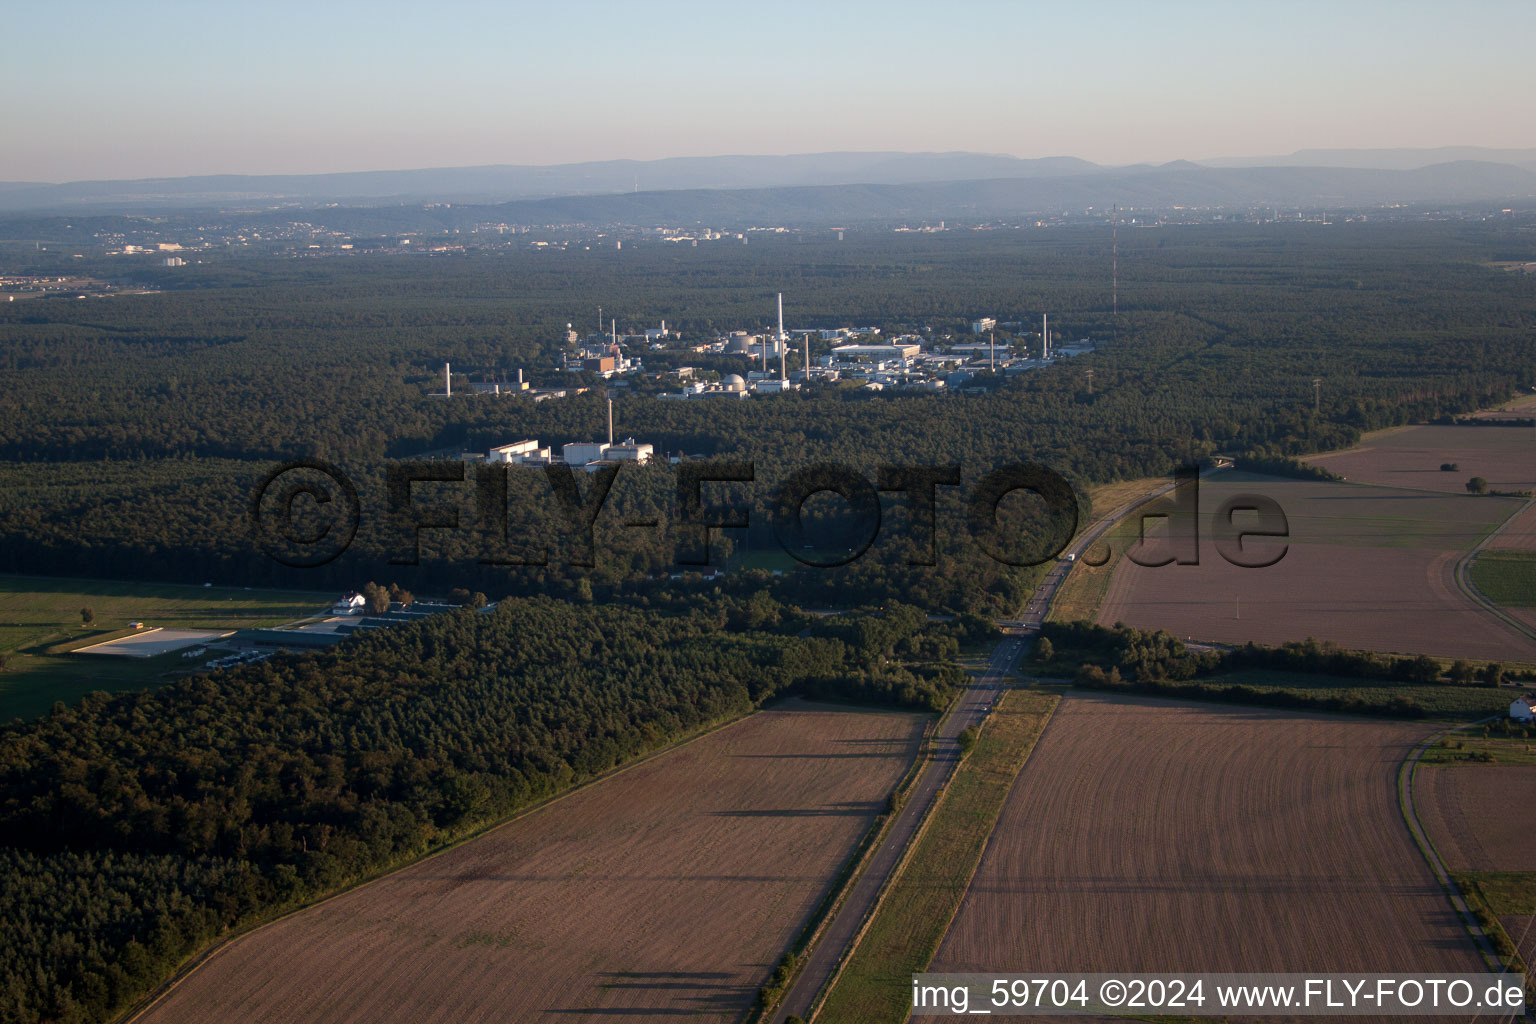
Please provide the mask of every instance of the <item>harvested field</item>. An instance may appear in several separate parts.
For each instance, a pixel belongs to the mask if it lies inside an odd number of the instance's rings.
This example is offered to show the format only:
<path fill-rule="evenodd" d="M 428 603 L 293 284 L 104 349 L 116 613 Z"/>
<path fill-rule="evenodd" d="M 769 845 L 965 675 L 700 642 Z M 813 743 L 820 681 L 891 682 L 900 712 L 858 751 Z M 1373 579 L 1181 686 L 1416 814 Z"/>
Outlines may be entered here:
<path fill-rule="evenodd" d="M 1530 427 L 1474 426 L 1419 426 L 1382 432 L 1368 436 L 1358 448 L 1310 457 L 1306 461 L 1344 476 L 1349 482 L 1463 494 L 1468 480 L 1474 476 L 1483 476 L 1492 490 L 1529 491 L 1536 487 L 1536 434 Z M 1456 471 L 1441 471 L 1440 466 L 1448 463 L 1457 465 Z"/>
<path fill-rule="evenodd" d="M 1519 950 L 1522 959 L 1529 966 L 1536 962 L 1536 916 L 1528 915 L 1508 915 L 1500 917 L 1500 922 Z"/>
<path fill-rule="evenodd" d="M 1226 499 L 1244 494 L 1261 494 L 1277 501 L 1289 520 L 1289 548 L 1278 563 L 1261 569 L 1233 565 L 1218 553 L 1206 518 L 1201 520 L 1200 564 L 1149 568 L 1122 558 L 1110 584 L 1096 621 L 1167 630 L 1177 636 L 1231 643 L 1251 641 L 1274 644 L 1313 637 L 1357 649 L 1505 661 L 1536 661 L 1536 644 L 1458 590 L 1453 574 L 1456 561 L 1499 521 L 1519 506 L 1518 500 L 1434 494 L 1341 483 L 1289 480 L 1244 474 L 1224 474 L 1200 487 L 1201 513 L 1211 516 Z M 1270 540 L 1248 541 L 1256 552 L 1277 550 Z"/>
<path fill-rule="evenodd" d="M 1536 503 L 1532 503 L 1523 511 L 1516 515 L 1500 533 L 1489 543 L 1489 550 L 1512 550 L 1536 552 Z"/>
<path fill-rule="evenodd" d="M 1071 693 L 1063 699 L 1008 799 L 968 893 L 930 969 L 936 971 L 1479 971 L 1483 964 L 1399 816 L 1396 791 L 1397 766 L 1427 728 L 1408 724 Z"/>
<path fill-rule="evenodd" d="M 474 840 L 248 935 L 214 956 L 139 1019 L 156 1023 L 217 1021 L 406 1022 L 553 1021 L 683 1015 L 695 1020 L 735 1020 L 753 1003 L 756 991 L 813 909 L 915 753 L 924 716 L 798 707 L 761 713 L 636 766 Z"/>
<path fill-rule="evenodd" d="M 1449 869 L 1457 871 L 1536 871 L 1536 842 L 1529 816 L 1511 810 L 1530 807 L 1536 799 L 1536 767 L 1508 765 L 1460 765 L 1452 766 L 1421 766 L 1416 773 L 1414 787 L 1415 802 L 1423 826 Z"/>

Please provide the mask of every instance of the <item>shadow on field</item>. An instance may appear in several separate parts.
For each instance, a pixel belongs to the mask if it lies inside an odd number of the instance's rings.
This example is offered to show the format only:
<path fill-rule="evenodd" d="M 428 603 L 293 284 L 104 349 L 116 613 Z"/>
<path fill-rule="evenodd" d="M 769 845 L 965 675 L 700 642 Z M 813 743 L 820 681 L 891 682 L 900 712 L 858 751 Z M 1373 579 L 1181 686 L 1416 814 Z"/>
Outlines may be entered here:
<path fill-rule="evenodd" d="M 725 983 L 734 976 L 725 972 L 658 971 L 654 972 L 600 972 L 596 974 L 599 987 L 606 990 L 673 991 L 699 994 L 681 996 L 677 1006 L 584 1007 L 552 1007 L 545 1011 L 546 1016 L 613 1017 L 696 1016 L 702 1013 L 738 1012 L 750 1005 L 757 991 L 748 985 Z"/>
<path fill-rule="evenodd" d="M 820 808 L 735 810 L 712 811 L 711 816 L 752 818 L 773 817 L 865 816 L 875 814 L 885 806 L 881 802 L 850 802 L 836 804 Z"/>
<path fill-rule="evenodd" d="M 1034 894 L 1189 895 L 1196 893 L 1222 893 L 1240 896 L 1351 894 L 1366 893 L 1389 897 L 1433 896 L 1442 892 L 1438 884 L 1381 883 L 1353 878 L 1312 876 L 1301 878 L 1243 873 L 1219 876 L 1204 869 L 1175 869 L 1161 872 L 1158 878 L 1083 875 L 1049 878 L 1019 876 L 1001 877 L 987 883 L 973 883 L 969 892 L 1008 895 L 1026 891 Z M 1447 911 L 1438 923 L 1460 923 L 1454 913 Z M 1449 948 L 1462 948 L 1458 939 L 1451 942 Z"/>
<path fill-rule="evenodd" d="M 764 754 L 734 754 L 729 756 L 741 759 L 808 759 L 823 760 L 846 759 L 885 759 L 901 757 L 904 751 L 886 751 L 883 752 L 802 753 Z"/>

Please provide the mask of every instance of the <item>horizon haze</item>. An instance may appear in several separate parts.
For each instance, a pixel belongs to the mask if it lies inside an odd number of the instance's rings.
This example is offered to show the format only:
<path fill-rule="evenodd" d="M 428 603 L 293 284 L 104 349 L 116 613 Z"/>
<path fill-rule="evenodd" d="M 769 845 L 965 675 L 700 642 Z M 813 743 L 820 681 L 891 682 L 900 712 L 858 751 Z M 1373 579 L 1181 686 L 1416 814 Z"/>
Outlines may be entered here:
<path fill-rule="evenodd" d="M 227 174 L 293 174 L 696 157 L 724 154 L 860 151 L 984 152 L 1030 159 L 1068 154 L 1103 165 L 1155 164 L 1219 153 L 1238 160 L 1308 149 L 1536 145 L 1536 134 L 1520 110 L 1531 85 L 1521 44 L 1536 33 L 1536 7 L 1490 0 L 1461 8 L 1454 18 L 1430 3 L 1244 5 L 1241 10 L 1191 1 L 1153 10 L 1126 3 L 1107 4 L 1090 16 L 991 3 L 949 5 L 941 18 L 918 5 L 789 3 L 768 11 L 725 10 L 684 0 L 666 0 L 639 10 L 597 1 L 514 11 L 458 0 L 422 12 L 402 4 L 268 5 L 257 12 L 158 0 L 130 15 L 97 1 L 60 11 L 42 5 L 12 11 L 10 29 L 20 46 L 0 71 L 0 87 L 11 97 L 0 181 L 56 183 Z"/>

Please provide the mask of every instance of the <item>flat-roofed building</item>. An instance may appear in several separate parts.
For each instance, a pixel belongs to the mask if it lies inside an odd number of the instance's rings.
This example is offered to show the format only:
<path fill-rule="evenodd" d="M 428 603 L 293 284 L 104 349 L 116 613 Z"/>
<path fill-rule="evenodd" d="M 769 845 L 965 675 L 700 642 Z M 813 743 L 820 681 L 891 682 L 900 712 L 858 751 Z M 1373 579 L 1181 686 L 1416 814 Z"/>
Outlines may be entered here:
<path fill-rule="evenodd" d="M 492 448 L 486 454 L 486 461 L 494 463 L 514 463 L 527 461 L 531 459 L 549 459 L 550 449 L 539 445 L 538 440 L 524 440 Z"/>
<path fill-rule="evenodd" d="M 604 449 L 608 446 L 603 442 L 572 442 L 565 444 L 562 448 L 562 456 L 567 465 L 578 466 L 583 466 L 599 461 L 604 458 Z"/>
<path fill-rule="evenodd" d="M 908 359 L 916 357 L 921 351 L 921 346 L 917 344 L 898 343 L 888 344 L 853 344 L 837 346 L 832 349 L 832 355 L 841 360 L 864 359 Z"/>
<path fill-rule="evenodd" d="M 632 437 L 625 439 L 622 443 L 610 445 L 605 448 L 603 453 L 604 459 L 612 461 L 630 461 L 644 464 L 654 457 L 654 449 L 652 444 L 646 443 L 637 443 Z"/>

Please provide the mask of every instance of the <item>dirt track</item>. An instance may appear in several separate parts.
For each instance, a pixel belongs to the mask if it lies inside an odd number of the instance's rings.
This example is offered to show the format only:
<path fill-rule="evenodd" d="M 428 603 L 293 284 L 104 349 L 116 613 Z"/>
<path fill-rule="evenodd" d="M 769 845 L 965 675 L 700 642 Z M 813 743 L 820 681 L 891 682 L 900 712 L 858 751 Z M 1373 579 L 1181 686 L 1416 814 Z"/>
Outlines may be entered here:
<path fill-rule="evenodd" d="M 176 1022 L 523 1022 L 684 1015 L 696 1020 L 734 1020 L 750 1006 L 762 981 L 824 892 L 915 752 L 923 718 L 907 714 L 798 709 L 764 712 L 644 763 L 478 839 L 246 936 L 194 972 L 139 1020 L 156 1024 Z"/>
<path fill-rule="evenodd" d="M 1074 694 L 1063 701 L 1009 798 L 972 885 L 931 969 L 953 971 L 1478 971 L 1482 962 L 1406 830 L 1396 806 L 1396 767 L 1427 726 L 1222 706 Z"/>

